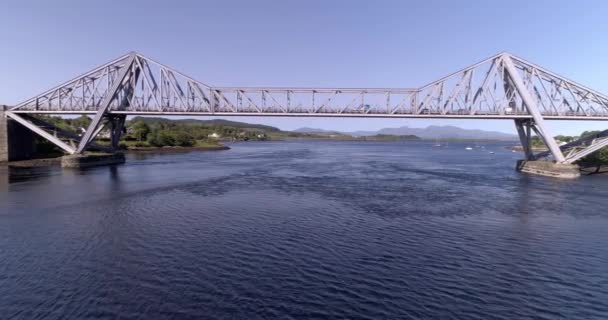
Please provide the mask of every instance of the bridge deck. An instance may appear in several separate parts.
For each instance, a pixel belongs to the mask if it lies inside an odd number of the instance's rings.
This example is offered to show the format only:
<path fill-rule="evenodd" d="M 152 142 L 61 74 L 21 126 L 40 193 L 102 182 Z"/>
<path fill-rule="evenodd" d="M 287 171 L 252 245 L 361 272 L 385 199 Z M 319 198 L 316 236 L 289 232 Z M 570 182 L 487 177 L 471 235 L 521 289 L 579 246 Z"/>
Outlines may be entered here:
<path fill-rule="evenodd" d="M 204 116 L 227 117 L 314 117 L 337 118 L 407 118 L 430 119 L 490 119 L 499 120 L 530 119 L 533 117 L 529 114 L 493 114 L 489 113 L 483 114 L 451 114 L 429 113 L 422 114 L 402 113 L 331 113 L 324 112 L 310 113 L 303 112 L 301 113 L 293 112 L 224 112 L 192 111 L 152 111 L 110 110 L 106 114 L 118 114 L 146 116 Z M 66 115 L 93 115 L 98 112 L 94 110 L 12 110 L 11 113 L 22 114 L 43 114 Z M 604 116 L 590 116 L 582 114 L 572 115 L 542 115 L 545 120 L 608 121 L 608 115 Z"/>

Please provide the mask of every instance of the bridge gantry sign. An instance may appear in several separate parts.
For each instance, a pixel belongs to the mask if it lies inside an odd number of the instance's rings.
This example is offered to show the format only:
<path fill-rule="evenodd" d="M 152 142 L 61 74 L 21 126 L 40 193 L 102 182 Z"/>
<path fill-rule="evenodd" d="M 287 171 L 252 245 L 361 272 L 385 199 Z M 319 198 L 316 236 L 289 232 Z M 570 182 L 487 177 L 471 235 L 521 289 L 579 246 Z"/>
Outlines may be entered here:
<path fill-rule="evenodd" d="M 514 121 L 528 160 L 551 156 L 556 162 L 571 163 L 592 152 L 608 145 L 608 135 L 601 135 L 591 140 L 580 141 L 576 148 L 558 146 L 545 124 L 545 120 L 608 120 L 608 96 L 577 83 L 508 53 L 501 53 L 419 88 L 306 88 L 284 87 L 214 87 L 206 84 L 135 52 L 131 52 L 11 108 L 6 112 L 7 116 L 19 122 L 71 154 L 83 152 L 94 145 L 94 138 L 104 129 L 111 131 L 112 145 L 116 147 L 127 115 L 263 116 L 403 118 L 489 119 L 510 119 Z M 59 136 L 56 130 L 51 132 L 43 121 L 32 116 L 37 114 L 87 114 L 93 117 L 91 124 L 82 135 Z M 549 148 L 549 152 L 533 154 L 529 140 L 535 132 Z M 562 149 L 570 151 L 565 157 Z"/>

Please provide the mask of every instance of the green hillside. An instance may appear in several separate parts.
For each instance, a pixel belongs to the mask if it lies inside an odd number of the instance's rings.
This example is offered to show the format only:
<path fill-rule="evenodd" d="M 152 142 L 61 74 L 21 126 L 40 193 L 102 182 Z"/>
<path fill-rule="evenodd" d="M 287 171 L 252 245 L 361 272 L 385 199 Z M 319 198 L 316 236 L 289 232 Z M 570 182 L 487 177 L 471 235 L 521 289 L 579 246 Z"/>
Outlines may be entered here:
<path fill-rule="evenodd" d="M 162 124 L 177 124 L 187 126 L 221 127 L 228 127 L 249 130 L 258 130 L 270 132 L 278 132 L 280 129 L 270 126 L 258 124 L 253 124 L 241 122 L 219 119 L 206 120 L 192 119 L 171 119 L 159 117 L 142 117 L 138 116 L 131 119 L 129 122 L 136 122 L 140 121 L 145 123 L 150 126 L 154 126 Z"/>

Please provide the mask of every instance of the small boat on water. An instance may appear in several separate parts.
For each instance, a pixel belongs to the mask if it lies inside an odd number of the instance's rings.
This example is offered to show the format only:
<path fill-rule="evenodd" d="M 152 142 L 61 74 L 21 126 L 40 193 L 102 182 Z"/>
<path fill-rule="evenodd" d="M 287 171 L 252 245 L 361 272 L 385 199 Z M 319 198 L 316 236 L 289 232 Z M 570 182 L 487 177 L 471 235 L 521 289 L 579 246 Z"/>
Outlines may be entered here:
<path fill-rule="evenodd" d="M 490 150 L 489 154 L 495 154 L 495 152 L 491 151 Z"/>
<path fill-rule="evenodd" d="M 473 150 L 473 148 L 471 147 L 466 147 L 465 150 Z"/>
<path fill-rule="evenodd" d="M 436 138 L 435 142 L 434 147 L 441 147 L 441 143 L 440 143 L 438 138 Z"/>

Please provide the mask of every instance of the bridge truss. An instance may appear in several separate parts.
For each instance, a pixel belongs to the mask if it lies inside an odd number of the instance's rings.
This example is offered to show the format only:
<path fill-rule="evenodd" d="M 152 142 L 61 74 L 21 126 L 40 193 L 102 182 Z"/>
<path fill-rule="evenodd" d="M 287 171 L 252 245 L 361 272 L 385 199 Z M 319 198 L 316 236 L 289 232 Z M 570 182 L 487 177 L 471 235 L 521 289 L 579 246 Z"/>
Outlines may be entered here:
<path fill-rule="evenodd" d="M 419 88 L 317 88 L 263 87 L 212 87 L 140 54 L 133 52 L 107 63 L 69 81 L 10 108 L 5 114 L 53 142 L 69 153 L 81 153 L 89 147 L 98 133 L 109 127 L 115 148 L 127 115 L 260 116 L 422 118 L 514 119 L 528 159 L 551 157 L 556 161 L 570 163 L 581 158 L 565 156 L 544 124 L 545 120 L 608 120 L 608 96 L 581 85 L 508 53 L 501 53 Z M 31 114 L 89 114 L 93 116 L 93 122 L 78 139 L 71 138 L 70 143 L 31 120 Z M 529 147 L 530 138 L 535 132 L 549 148 L 549 152 L 534 155 Z M 594 149 L 608 145 L 608 139 L 595 142 Z"/>

